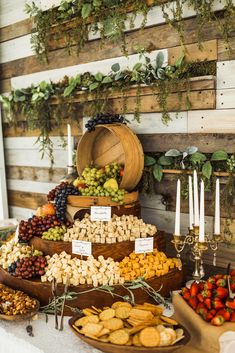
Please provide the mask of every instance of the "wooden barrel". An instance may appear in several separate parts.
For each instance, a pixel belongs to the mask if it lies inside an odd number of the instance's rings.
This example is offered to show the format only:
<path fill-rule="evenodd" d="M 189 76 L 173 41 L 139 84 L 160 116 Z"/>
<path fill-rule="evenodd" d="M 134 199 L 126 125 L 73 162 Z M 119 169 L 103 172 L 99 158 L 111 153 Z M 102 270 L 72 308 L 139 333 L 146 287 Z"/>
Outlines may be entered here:
<path fill-rule="evenodd" d="M 38 280 L 30 280 L 14 277 L 0 267 L 0 282 L 14 289 L 23 291 L 32 297 L 36 298 L 43 305 L 47 305 L 52 298 L 52 290 L 51 283 L 47 282 L 43 283 Z M 97 307 L 110 306 L 114 302 L 118 300 L 115 296 L 113 297 L 110 293 L 94 290 L 87 293 L 87 291 L 93 289 L 94 287 L 87 285 L 81 285 L 77 286 L 70 286 L 68 290 L 78 294 L 77 295 L 76 299 L 68 302 L 68 305 L 73 308 L 78 308 L 83 309 L 87 307 L 91 307 L 93 305 Z M 184 267 L 181 271 L 176 268 L 170 270 L 170 272 L 163 276 L 155 277 L 145 281 L 156 290 L 160 289 L 159 293 L 163 296 L 168 297 L 173 290 L 181 289 L 185 280 L 185 272 Z M 147 301 L 153 302 L 153 300 L 142 288 L 132 289 L 137 305 Z M 122 296 L 129 295 L 128 291 L 121 285 L 114 285 L 115 293 Z M 59 296 L 64 293 L 64 285 L 59 284 L 57 287 L 57 295 Z M 65 315 L 71 316 L 75 314 L 71 309 L 65 306 Z"/>
<path fill-rule="evenodd" d="M 81 175 L 85 167 L 92 165 L 99 167 L 103 167 L 108 164 L 115 162 L 124 165 L 124 174 L 120 186 L 120 187 L 132 192 L 140 180 L 143 172 L 144 164 L 144 153 L 140 142 L 137 137 L 130 128 L 123 124 L 111 124 L 109 125 L 97 125 L 94 131 L 85 133 L 82 137 L 78 145 L 77 152 L 77 166 L 78 174 Z"/>
<path fill-rule="evenodd" d="M 121 261 L 125 256 L 129 256 L 129 254 L 133 252 L 135 248 L 135 241 L 125 241 L 121 242 L 118 242 L 110 244 L 92 243 L 92 254 L 96 259 L 102 254 L 105 258 L 112 257 L 116 261 Z M 39 237 L 34 237 L 30 239 L 30 245 L 36 249 L 42 251 L 46 255 L 52 256 L 56 253 L 59 254 L 64 251 L 68 254 L 70 254 L 74 257 L 81 257 L 72 253 L 72 242 L 54 241 L 46 240 Z M 160 251 L 166 251 L 166 241 L 165 232 L 161 231 L 157 231 L 157 233 L 154 237 L 154 248 L 156 248 Z"/>

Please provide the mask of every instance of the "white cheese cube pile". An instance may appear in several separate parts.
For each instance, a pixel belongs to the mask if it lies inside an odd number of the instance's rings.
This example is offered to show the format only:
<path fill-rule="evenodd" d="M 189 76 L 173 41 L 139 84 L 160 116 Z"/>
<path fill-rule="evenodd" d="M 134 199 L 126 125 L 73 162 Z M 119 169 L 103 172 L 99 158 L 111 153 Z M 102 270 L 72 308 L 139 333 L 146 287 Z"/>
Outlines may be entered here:
<path fill-rule="evenodd" d="M 85 284 L 89 285 L 93 285 L 95 287 L 102 285 L 124 284 L 124 278 L 120 276 L 119 263 L 115 261 L 110 257 L 105 260 L 103 256 L 99 256 L 97 260 L 92 256 L 88 256 L 87 260 L 82 260 L 77 258 L 73 258 L 68 254 L 64 251 L 59 254 L 55 254 L 51 257 L 47 256 L 48 265 L 45 270 L 46 271 L 44 276 L 41 276 L 41 281 L 44 282 L 48 281 L 51 282 L 55 278 L 58 283 L 62 283 L 66 285 L 67 281 L 72 285 L 76 286 Z"/>
<path fill-rule="evenodd" d="M 32 249 L 30 246 L 26 245 L 22 245 L 18 243 L 16 244 L 14 239 L 13 239 L 1 246 L 0 251 L 0 265 L 3 269 L 7 269 L 11 264 L 20 259 L 27 257 L 32 256 Z"/>
<path fill-rule="evenodd" d="M 66 241 L 78 240 L 89 241 L 93 243 L 108 243 L 108 244 L 125 241 L 134 241 L 136 238 L 152 236 L 157 233 L 157 228 L 153 225 L 149 224 L 145 224 L 143 220 L 136 217 L 132 215 L 123 215 L 119 217 L 114 215 L 111 220 L 107 222 L 99 221 L 90 221 L 90 215 L 86 214 L 82 220 L 76 220 L 72 228 L 68 229 L 64 236 L 63 240 Z"/>

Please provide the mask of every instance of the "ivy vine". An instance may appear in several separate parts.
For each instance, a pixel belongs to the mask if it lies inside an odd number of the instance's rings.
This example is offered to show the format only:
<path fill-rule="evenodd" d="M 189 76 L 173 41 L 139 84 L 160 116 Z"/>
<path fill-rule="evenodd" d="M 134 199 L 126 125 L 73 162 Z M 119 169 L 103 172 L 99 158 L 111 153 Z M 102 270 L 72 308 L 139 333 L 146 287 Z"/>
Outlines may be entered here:
<path fill-rule="evenodd" d="M 226 44 L 226 48 L 230 48 L 229 41 L 230 34 L 234 30 L 235 14 L 235 7 L 232 0 L 220 0 L 222 10 L 219 13 L 214 11 L 218 0 L 175 0 L 172 6 L 172 1 L 152 0 L 61 0 L 60 6 L 44 11 L 37 7 L 34 2 L 30 5 L 26 4 L 26 11 L 33 19 L 33 26 L 31 39 L 32 47 L 38 57 L 41 61 L 48 61 L 48 54 L 51 47 L 64 47 L 69 54 L 75 49 L 78 55 L 88 40 L 89 34 L 99 31 L 102 41 L 115 41 L 115 46 L 119 41 L 125 55 L 127 53 L 125 39 L 125 30 L 134 28 L 134 21 L 138 13 L 143 15 L 141 27 L 145 27 L 148 12 L 153 8 L 151 7 L 158 5 L 167 24 L 175 28 L 179 35 L 181 44 L 185 45 L 184 8 L 195 11 L 197 26 L 197 37 L 199 48 L 202 48 L 202 42 L 204 39 L 203 29 L 207 23 L 213 23 L 224 40 Z"/>
<path fill-rule="evenodd" d="M 204 63 L 185 63 L 184 57 L 180 57 L 176 62 L 175 66 L 164 66 L 164 57 L 162 52 L 159 52 L 154 62 L 151 62 L 149 58 L 142 53 L 142 62 L 137 62 L 132 69 L 121 70 L 119 63 L 112 65 L 110 72 L 106 75 L 98 72 L 94 75 L 88 72 L 83 73 L 70 78 L 66 77 L 61 81 L 55 83 L 44 81 L 37 85 L 32 85 L 27 88 L 12 90 L 9 95 L 0 96 L 5 113 L 5 120 L 11 125 L 17 125 L 20 115 L 26 119 L 26 125 L 28 129 L 40 131 L 38 140 L 42 152 L 47 153 L 53 162 L 53 145 L 50 138 L 51 131 L 55 128 L 60 129 L 65 118 L 78 122 L 78 118 L 77 109 L 83 109 L 83 115 L 93 117 L 100 113 L 114 113 L 110 99 L 115 92 L 121 92 L 124 98 L 123 101 L 122 113 L 126 115 L 127 111 L 128 88 L 137 87 L 136 92 L 136 98 L 135 117 L 139 119 L 141 108 L 141 90 L 142 86 L 147 86 L 151 88 L 154 95 L 159 102 L 162 112 L 162 118 L 164 123 L 168 123 L 170 119 L 167 107 L 168 97 L 173 88 L 175 89 L 179 83 L 185 83 L 186 87 L 190 77 L 215 73 L 215 62 Z M 179 92 L 179 99 L 178 110 L 181 109 L 182 100 Z M 187 96 L 186 100 L 189 107 L 190 103 Z M 59 135 L 63 136 L 62 130 Z"/>

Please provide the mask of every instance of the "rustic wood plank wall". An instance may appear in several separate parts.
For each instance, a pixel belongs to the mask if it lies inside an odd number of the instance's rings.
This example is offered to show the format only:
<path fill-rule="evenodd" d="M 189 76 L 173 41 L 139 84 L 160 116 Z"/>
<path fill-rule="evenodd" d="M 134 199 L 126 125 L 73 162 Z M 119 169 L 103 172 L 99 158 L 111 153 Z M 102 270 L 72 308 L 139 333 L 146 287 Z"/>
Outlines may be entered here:
<path fill-rule="evenodd" d="M 167 25 L 159 8 L 155 6 L 148 15 L 145 29 L 140 29 L 141 16 L 137 16 L 133 29 L 127 33 L 127 48 L 130 55 L 127 59 L 122 53 L 120 48 L 110 43 L 105 43 L 101 48 L 99 35 L 90 35 L 89 40 L 81 52 L 79 58 L 75 55 L 68 56 L 63 50 L 64 42 L 55 48 L 55 43 L 51 43 L 52 51 L 49 56 L 49 64 L 45 65 L 40 64 L 33 53 L 30 44 L 31 21 L 24 12 L 24 0 L 13 1 L 1 0 L 0 28 L 0 86 L 1 92 L 7 92 L 12 88 L 26 87 L 32 84 L 36 84 L 43 80 L 59 80 L 65 75 L 71 76 L 75 74 L 87 71 L 108 73 L 112 64 L 119 62 L 122 68 L 131 67 L 139 60 L 135 50 L 136 45 L 148 47 L 153 51 L 148 55 L 153 61 L 158 50 L 164 51 L 165 63 L 173 63 L 182 51 L 179 38 L 175 30 Z M 196 106 L 190 111 L 183 111 L 178 114 L 172 111 L 171 115 L 172 119 L 171 123 L 167 126 L 162 123 L 161 118 L 157 105 L 152 106 L 148 100 L 142 106 L 141 123 L 134 122 L 132 113 L 127 116 L 130 121 L 130 126 L 139 136 L 146 152 L 163 152 L 173 147 L 181 150 L 190 145 L 197 145 L 202 152 L 209 153 L 219 149 L 225 149 L 231 153 L 235 153 L 235 34 L 231 41 L 232 50 L 229 57 L 219 33 L 213 23 L 208 23 L 203 30 L 205 40 L 203 52 L 199 50 L 196 43 L 196 22 L 195 13 L 185 7 L 184 13 L 185 33 L 187 52 L 187 60 L 217 60 L 216 88 L 211 93 L 210 104 Z M 67 154 L 60 145 L 57 135 L 58 131 L 53 131 L 53 141 L 55 145 L 55 167 L 52 174 L 49 169 L 50 161 L 46 156 L 42 161 L 34 143 L 38 132 L 26 131 L 23 121 L 17 129 L 8 128 L 5 123 L 3 126 L 10 215 L 20 219 L 29 217 L 38 205 L 44 202 L 46 193 L 58 182 L 65 172 Z M 167 208 L 162 202 L 162 193 L 150 197 L 142 197 L 143 215 L 145 220 L 157 224 L 161 228 L 172 234 L 174 223 L 174 208 Z M 83 117 L 79 126 L 73 125 L 73 135 L 77 137 L 81 136 L 87 118 Z M 226 252 L 225 245 L 220 252 L 220 265 L 225 265 L 227 253 L 232 262 L 233 249 Z M 58 4 L 59 0 L 40 0 L 36 1 L 45 9 Z M 212 233 L 213 225 L 213 217 L 209 211 L 206 218 L 206 229 Z M 188 226 L 188 217 L 186 207 L 182 216 L 182 232 L 186 231 Z M 208 97 L 208 93 L 205 89 L 200 96 L 205 104 Z M 218 0 L 215 10 L 219 10 L 222 3 Z M 234 224 L 232 230 L 235 236 Z M 66 132 L 66 124 L 63 131 Z M 208 261 L 212 260 L 209 255 Z M 116 104 L 118 110 L 118 100 Z"/>

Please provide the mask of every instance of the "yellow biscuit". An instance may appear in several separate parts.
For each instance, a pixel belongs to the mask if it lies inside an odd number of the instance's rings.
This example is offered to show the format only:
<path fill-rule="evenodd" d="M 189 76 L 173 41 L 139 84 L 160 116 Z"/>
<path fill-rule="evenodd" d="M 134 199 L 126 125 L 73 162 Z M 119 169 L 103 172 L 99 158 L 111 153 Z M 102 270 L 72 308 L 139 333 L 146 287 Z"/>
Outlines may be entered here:
<path fill-rule="evenodd" d="M 115 316 L 115 310 L 111 308 L 107 308 L 109 309 L 106 309 L 99 314 L 100 321 L 101 320 L 103 321 L 111 319 Z"/>
<path fill-rule="evenodd" d="M 127 319 L 129 316 L 131 309 L 131 308 L 124 306 L 119 306 L 115 311 L 115 316 L 118 318 L 123 319 Z"/>
<path fill-rule="evenodd" d="M 160 342 L 160 335 L 158 331 L 153 327 L 147 327 L 140 331 L 139 335 L 139 339 L 141 344 L 146 347 L 155 347 L 159 346 Z"/>
<path fill-rule="evenodd" d="M 127 344 L 127 343 L 129 340 L 129 335 L 125 330 L 121 329 L 120 329 L 113 332 L 109 335 L 109 341 L 114 344 L 123 345 Z"/>
<path fill-rule="evenodd" d="M 102 321 L 103 326 L 108 329 L 112 331 L 117 330 L 123 328 L 124 325 L 122 320 L 118 318 L 112 318 L 109 320 Z"/>

